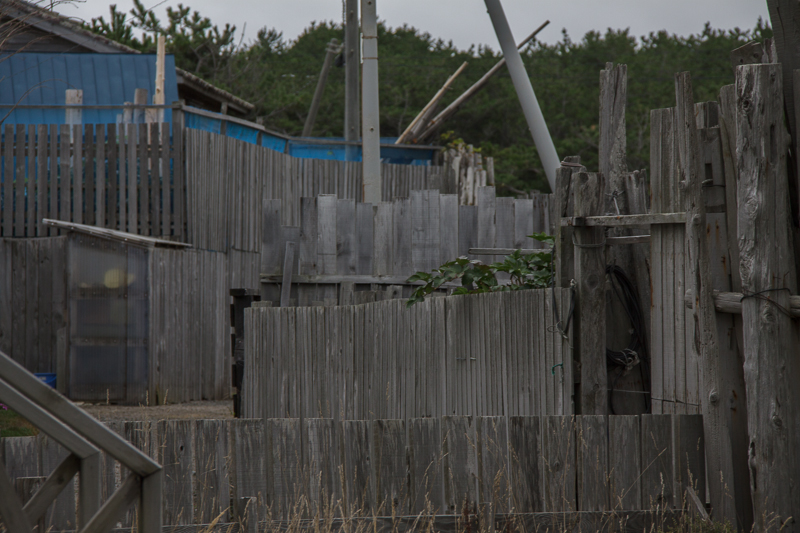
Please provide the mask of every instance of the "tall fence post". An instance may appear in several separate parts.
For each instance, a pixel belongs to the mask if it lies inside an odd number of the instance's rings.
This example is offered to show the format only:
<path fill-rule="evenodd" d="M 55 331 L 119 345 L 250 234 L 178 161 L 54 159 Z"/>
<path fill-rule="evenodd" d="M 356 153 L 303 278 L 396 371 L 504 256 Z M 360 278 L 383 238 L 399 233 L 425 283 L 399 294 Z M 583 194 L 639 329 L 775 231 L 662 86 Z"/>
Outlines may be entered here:
<path fill-rule="evenodd" d="M 798 472 L 798 399 L 797 384 L 800 380 L 800 368 L 795 341 L 796 330 L 789 314 L 789 297 L 798 291 L 790 226 L 789 188 L 787 170 L 787 150 L 789 139 L 785 129 L 781 65 L 743 65 L 736 70 L 737 150 L 739 172 L 738 205 L 740 268 L 744 298 L 742 302 L 743 334 L 747 396 L 750 476 L 754 509 L 755 531 L 765 531 L 773 525 L 769 521 L 777 520 L 776 528 L 792 517 L 800 517 L 800 490 L 797 486 Z"/>
<path fill-rule="evenodd" d="M 579 226 L 574 229 L 575 274 L 578 303 L 576 319 L 576 325 L 578 333 L 577 348 L 580 364 L 580 380 L 579 391 L 576 395 L 579 401 L 578 412 L 585 415 L 606 415 L 608 410 L 608 390 L 606 363 L 606 309 L 605 286 L 605 253 L 604 228 Z M 604 179 L 602 174 L 579 172 L 573 182 L 575 218 L 602 214 Z"/>

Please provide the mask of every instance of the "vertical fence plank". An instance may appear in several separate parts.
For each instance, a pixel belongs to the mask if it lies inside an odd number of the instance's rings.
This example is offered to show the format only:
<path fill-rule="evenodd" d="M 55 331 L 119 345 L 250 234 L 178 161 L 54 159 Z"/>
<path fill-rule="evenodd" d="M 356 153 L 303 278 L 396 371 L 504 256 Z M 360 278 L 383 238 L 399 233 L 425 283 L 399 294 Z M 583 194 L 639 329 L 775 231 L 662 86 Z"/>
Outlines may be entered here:
<path fill-rule="evenodd" d="M 127 155 L 128 203 L 128 232 L 141 234 L 139 225 L 140 221 L 139 212 L 139 200 L 140 196 L 139 181 L 139 175 L 137 163 L 137 138 L 138 130 L 135 124 L 127 124 L 127 146 L 126 151 Z M 102 176 L 101 175 L 98 168 L 98 176 Z M 197 247 L 199 243 L 194 242 Z"/>
<path fill-rule="evenodd" d="M 195 515 L 193 503 L 194 485 L 193 487 L 195 461 L 192 437 L 192 422 L 188 420 L 163 420 L 158 422 L 158 444 L 157 459 L 164 469 L 164 487 L 163 514 L 165 523 L 177 525 L 192 524 Z"/>
<path fill-rule="evenodd" d="M 108 204 L 114 202 L 107 200 L 107 186 L 109 179 L 114 176 L 115 169 L 106 167 L 106 152 L 105 148 L 107 142 L 105 125 L 99 124 L 96 128 L 96 146 L 95 150 L 96 160 L 96 225 L 103 227 L 107 227 L 107 214 Z M 137 231 L 131 230 L 135 233 Z"/>
<path fill-rule="evenodd" d="M 608 429 L 606 417 L 602 415 L 585 415 L 578 418 L 577 428 L 578 488 L 578 508 L 582 511 L 604 511 L 609 509 L 608 474 Z"/>
<path fill-rule="evenodd" d="M 386 275 L 390 275 L 394 272 L 393 243 L 394 228 L 393 223 L 393 204 L 386 202 L 381 202 L 375 207 L 374 224 L 373 257 L 373 274 L 377 276 Z"/>
<path fill-rule="evenodd" d="M 73 173 L 72 177 L 73 187 L 72 192 L 73 222 L 79 223 L 83 223 L 84 219 L 83 213 L 84 209 L 83 194 L 84 179 L 83 170 L 83 133 L 80 125 L 72 125 L 72 157 Z"/>
<path fill-rule="evenodd" d="M 509 512 L 510 484 L 508 466 L 508 436 L 507 418 L 500 416 L 483 416 L 477 418 L 479 485 L 479 498 L 481 503 L 491 503 L 493 512 L 505 513 Z"/>
<path fill-rule="evenodd" d="M 447 416 L 442 418 L 443 448 L 442 453 L 445 490 L 445 510 L 449 514 L 475 513 L 478 500 L 477 487 L 475 480 L 478 474 L 478 469 L 475 445 L 477 444 L 474 418 L 466 416 Z"/>
<path fill-rule="evenodd" d="M 412 515 L 444 509 L 444 492 L 442 476 L 442 447 L 441 420 L 437 418 L 418 418 L 409 420 L 409 455 L 410 502 L 409 511 Z"/>
<path fill-rule="evenodd" d="M 624 416 L 620 415 L 608 417 L 608 453 L 610 504 L 612 510 L 637 510 L 641 508 L 641 437 L 639 417 L 632 415 Z"/>
<path fill-rule="evenodd" d="M 37 157 L 37 180 L 36 213 L 37 236 L 42 237 L 48 235 L 48 230 L 42 222 L 43 218 L 50 217 L 48 206 L 49 189 L 48 185 L 47 158 L 47 126 L 40 123 L 37 127 L 37 143 L 36 147 Z"/>
<path fill-rule="evenodd" d="M 342 434 L 343 482 L 345 486 L 345 515 L 349 517 L 355 515 L 361 515 L 370 516 L 374 508 L 374 481 L 372 477 L 372 463 L 370 422 L 366 420 L 356 420 L 354 421 L 342 421 L 341 426 Z"/>
<path fill-rule="evenodd" d="M 6 124 L 4 128 L 3 137 L 3 165 L 2 196 L 3 206 L 2 213 L 2 233 L 3 237 L 11 237 L 13 233 L 13 161 L 14 131 L 12 125 Z"/>
<path fill-rule="evenodd" d="M 393 255 L 392 259 L 393 263 L 393 274 L 396 276 L 409 276 L 413 273 L 412 252 L 412 238 L 411 209 L 410 200 L 407 198 L 396 198 L 393 202 Z"/>
<path fill-rule="evenodd" d="M 37 234 L 35 222 L 36 218 L 36 208 L 35 203 L 37 196 L 36 163 L 36 125 L 28 125 L 27 130 L 27 146 L 26 155 L 27 157 L 25 198 L 26 212 L 26 236 L 33 237 Z"/>
<path fill-rule="evenodd" d="M 14 222 L 13 234 L 16 238 L 25 236 L 25 182 L 26 178 L 25 167 L 25 126 L 22 124 L 17 124 L 15 129 L 14 144 L 14 198 L 13 202 Z"/>
<path fill-rule="evenodd" d="M 300 424 L 298 418 L 270 419 L 265 421 L 265 429 L 268 441 L 267 450 L 271 449 L 273 488 L 272 514 L 277 520 L 289 520 L 296 503 L 302 468 L 301 457 Z"/>
<path fill-rule="evenodd" d="M 260 420 L 235 419 L 230 421 L 230 451 L 232 459 L 232 466 L 229 471 L 231 482 L 232 492 L 231 496 L 235 502 L 244 497 L 255 497 L 258 501 L 259 516 L 263 516 L 266 505 L 265 499 L 267 491 L 266 482 L 267 478 L 266 463 L 270 448 L 268 444 L 269 426 L 267 422 Z"/>
<path fill-rule="evenodd" d="M 95 154 L 96 145 L 97 141 L 94 135 L 94 125 L 87 123 L 84 127 L 84 144 L 83 148 L 84 154 L 84 162 L 85 178 L 84 182 L 85 214 L 84 219 L 86 224 L 95 225 L 97 220 L 96 207 L 96 187 Z M 109 146 L 108 149 L 108 167 L 116 170 L 116 150 Z M 110 136 L 112 131 L 116 132 L 116 124 L 108 126 Z M 117 229 L 116 225 L 112 224 L 111 227 Z"/>
<path fill-rule="evenodd" d="M 60 200 L 59 215 L 59 219 L 67 222 L 71 221 L 71 168 L 70 164 L 71 154 L 70 140 L 71 135 L 70 126 L 62 124 L 59 128 L 59 193 Z"/>
<path fill-rule="evenodd" d="M 542 428 L 543 470 L 545 508 L 546 512 L 573 512 L 578 510 L 576 503 L 576 470 L 575 417 L 569 416 L 550 416 L 543 419 Z"/>
<path fill-rule="evenodd" d="M 374 210 L 372 204 L 356 203 L 356 210 L 357 255 L 356 268 L 356 273 L 360 275 L 366 275 L 371 276 L 373 272 L 374 234 Z"/>
<path fill-rule="evenodd" d="M 674 503 L 674 489 L 672 433 L 672 415 L 665 414 L 659 415 L 642 414 L 641 419 L 641 451 L 642 455 L 641 464 L 642 472 L 641 476 L 642 508 L 646 510 L 655 508 L 657 506 L 662 509 L 671 507 Z"/>
<path fill-rule="evenodd" d="M 685 491 L 690 485 L 701 498 L 706 494 L 706 450 L 702 415 L 685 414 L 683 415 L 674 415 L 673 422 L 674 463 L 676 484 L 676 499 L 681 502 L 685 497 Z M 728 488 L 722 497 L 726 499 L 730 498 L 730 488 L 733 482 L 721 476 L 719 482 Z M 733 506 L 734 502 L 724 502 L 729 506 Z"/>
<path fill-rule="evenodd" d="M 356 208 L 354 200 L 342 199 L 336 200 L 336 238 L 334 242 L 336 247 L 336 268 L 335 272 L 340 275 L 352 275 L 356 273 L 357 258 L 356 221 Z"/>
<path fill-rule="evenodd" d="M 194 424 L 193 459 L 194 480 L 193 484 L 194 490 L 194 524 L 208 524 L 221 515 L 220 522 L 228 522 L 231 518 L 228 512 L 230 497 L 229 464 L 229 457 L 228 420 L 195 420 Z"/>
<path fill-rule="evenodd" d="M 336 274 L 337 264 L 336 252 L 337 234 L 336 218 L 337 204 L 337 198 L 333 195 L 320 195 L 317 199 L 317 205 L 318 221 L 317 225 L 318 231 L 317 252 L 319 273 L 323 274 Z"/>
<path fill-rule="evenodd" d="M 508 436 L 509 452 L 509 464 L 511 491 L 511 507 L 518 512 L 540 512 L 544 510 L 543 487 L 542 456 L 540 422 L 543 418 L 536 416 L 511 416 L 509 420 Z"/>

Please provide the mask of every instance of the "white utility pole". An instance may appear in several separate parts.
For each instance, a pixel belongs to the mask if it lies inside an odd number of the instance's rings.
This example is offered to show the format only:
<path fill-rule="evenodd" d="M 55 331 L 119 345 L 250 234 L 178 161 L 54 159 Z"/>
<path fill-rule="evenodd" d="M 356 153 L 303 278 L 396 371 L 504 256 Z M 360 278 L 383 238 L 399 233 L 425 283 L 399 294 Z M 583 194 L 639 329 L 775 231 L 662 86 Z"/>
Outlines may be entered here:
<path fill-rule="evenodd" d="M 362 72 L 363 85 L 362 100 L 362 150 L 363 172 L 363 202 L 375 205 L 381 201 L 382 193 L 380 153 L 378 59 L 377 25 L 376 0 L 361 0 L 363 57 Z"/>
<path fill-rule="evenodd" d="M 556 169 L 560 167 L 560 160 L 557 154 L 542 113 L 504 13 L 500 0 L 484 0 L 490 16 L 524 114 L 545 171 L 551 190 L 555 192 L 555 179 Z"/>

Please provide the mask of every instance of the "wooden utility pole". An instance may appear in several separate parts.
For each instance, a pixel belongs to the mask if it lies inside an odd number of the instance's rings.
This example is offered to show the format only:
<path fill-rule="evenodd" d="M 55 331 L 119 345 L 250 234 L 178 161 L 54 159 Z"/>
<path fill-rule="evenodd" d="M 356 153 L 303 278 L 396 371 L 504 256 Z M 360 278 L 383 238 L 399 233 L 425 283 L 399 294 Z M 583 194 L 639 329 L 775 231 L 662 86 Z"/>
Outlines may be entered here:
<path fill-rule="evenodd" d="M 740 66 L 736 72 L 736 116 L 739 181 L 737 194 L 739 247 L 743 297 L 742 302 L 744 368 L 747 396 L 750 477 L 756 531 L 783 530 L 800 531 L 800 493 L 797 449 L 800 444 L 800 411 L 798 407 L 800 375 L 796 328 L 790 316 L 790 296 L 797 293 L 796 263 L 792 245 L 787 158 L 790 139 L 784 127 L 783 91 L 785 86 L 781 64 Z"/>
<path fill-rule="evenodd" d="M 377 21 L 376 0 L 361 0 L 363 47 L 364 52 L 363 65 L 362 131 L 363 191 L 363 203 L 379 204 L 382 198 L 381 184 L 380 150 L 380 126 L 379 103 Z"/>
<path fill-rule="evenodd" d="M 396 141 L 395 144 L 401 144 L 410 140 L 414 140 L 421 129 L 424 128 L 430 119 L 430 115 L 434 113 L 438 103 L 455 80 L 463 71 L 469 63 L 465 62 L 451 75 L 445 83 L 424 108 L 420 112 Z"/>
<path fill-rule="evenodd" d="M 359 20 L 358 5 L 359 0 L 346 0 L 344 53 L 345 65 L 345 127 L 344 136 L 346 141 L 355 142 L 360 139 L 360 69 L 361 65 Z M 354 148 L 347 147 L 347 161 L 354 160 Z"/>
<path fill-rule="evenodd" d="M 153 105 L 161 105 L 165 104 L 164 79 L 165 81 L 165 35 L 159 35 L 157 42 L 156 77 L 155 82 L 155 91 L 153 95 Z M 148 115 L 150 118 L 147 122 L 153 122 L 164 123 L 164 109 L 158 109 L 156 110 L 149 110 Z"/>
<path fill-rule="evenodd" d="M 485 86 L 496 73 L 499 72 L 506 63 L 506 59 L 504 57 L 488 71 L 474 84 L 457 98 L 446 108 L 427 123 L 423 132 L 417 136 L 418 142 L 422 142 L 433 134 L 441 125 L 445 121 L 455 114 L 458 110 Z M 549 24 L 550 20 L 547 20 L 528 36 L 517 45 L 517 49 L 521 49 Z"/>
<path fill-rule="evenodd" d="M 323 95 L 329 71 L 335 56 L 341 49 L 337 39 L 332 39 L 329 43 L 326 50 L 326 54 L 316 88 L 304 126 L 302 136 L 307 137 L 311 135 L 320 103 Z"/>

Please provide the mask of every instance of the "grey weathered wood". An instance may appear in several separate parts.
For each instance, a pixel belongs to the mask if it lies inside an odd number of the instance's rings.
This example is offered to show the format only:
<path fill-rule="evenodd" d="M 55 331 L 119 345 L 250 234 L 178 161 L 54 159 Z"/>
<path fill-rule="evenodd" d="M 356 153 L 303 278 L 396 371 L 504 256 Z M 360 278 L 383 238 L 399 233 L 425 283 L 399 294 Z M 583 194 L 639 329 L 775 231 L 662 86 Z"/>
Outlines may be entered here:
<path fill-rule="evenodd" d="M 705 458 L 707 453 L 704 441 L 704 433 L 702 415 L 674 415 L 673 423 L 674 461 L 676 488 L 676 496 L 688 499 L 688 489 L 692 489 L 699 494 L 706 494 L 706 465 Z M 734 507 L 734 513 L 736 513 L 733 493 L 727 493 L 724 498 L 731 500 L 722 503 L 727 507 Z M 732 483 L 725 483 L 727 490 L 733 490 Z"/>
<path fill-rule="evenodd" d="M 608 453 L 608 422 L 606 417 L 601 415 L 585 415 L 578 418 L 576 442 L 577 447 L 578 495 L 578 508 L 584 511 L 600 511 L 609 509 L 610 504 L 608 478 L 609 474 Z"/>
<path fill-rule="evenodd" d="M 411 203 L 408 198 L 395 198 L 392 205 L 393 209 L 392 217 L 393 233 L 393 252 L 392 256 L 393 270 L 393 275 L 406 276 L 410 276 L 413 272 L 412 243 L 412 222 Z"/>
<path fill-rule="evenodd" d="M 478 243 L 477 237 L 478 233 L 478 206 L 458 205 L 458 256 L 468 256 L 470 248 L 476 247 Z"/>
<path fill-rule="evenodd" d="M 509 508 L 510 488 L 510 482 L 508 460 L 508 429 L 506 417 L 492 417 L 485 416 L 477 418 L 479 485 L 479 502 L 484 503 L 491 503 L 493 512 L 508 512 Z"/>
<path fill-rule="evenodd" d="M 318 230 L 317 251 L 319 272 L 323 274 L 335 274 L 337 268 L 336 259 L 337 227 L 336 220 L 337 200 L 335 196 L 331 195 L 321 195 L 317 197 L 317 207 L 318 219 L 317 226 Z"/>
<path fill-rule="evenodd" d="M 265 422 L 261 420 L 238 419 L 229 421 L 231 465 L 229 471 L 232 489 L 230 498 L 251 497 L 258 497 L 259 507 L 264 507 L 267 490 L 266 455 L 269 449 L 267 443 L 269 438 L 265 438 L 266 426 Z"/>
<path fill-rule="evenodd" d="M 543 453 L 542 464 L 544 495 L 544 505 L 546 510 L 552 512 L 577 510 L 576 493 L 576 461 L 575 418 L 571 416 L 550 416 L 542 419 L 542 449 Z"/>
<path fill-rule="evenodd" d="M 295 256 L 295 250 L 297 246 L 295 242 L 286 242 L 284 258 L 283 274 L 281 288 L 281 307 L 288 307 L 291 293 L 293 270 L 292 265 L 293 267 Z"/>
<path fill-rule="evenodd" d="M 393 226 L 393 206 L 389 203 L 382 202 L 375 206 L 373 248 L 373 271 L 374 275 L 388 275 L 393 273 L 394 261 L 392 254 L 393 247 L 392 247 L 394 231 Z"/>
<path fill-rule="evenodd" d="M 443 194 L 439 196 L 439 226 L 440 254 L 437 262 L 440 264 L 453 260 L 459 256 L 459 216 L 458 196 L 454 194 Z"/>
<path fill-rule="evenodd" d="M 374 262 L 374 207 L 370 204 L 356 203 L 356 230 L 357 250 L 356 273 L 363 275 L 372 275 Z"/>
<path fill-rule="evenodd" d="M 370 444 L 371 438 L 370 423 L 364 419 L 357 421 L 345 421 L 341 423 L 342 435 L 343 481 L 346 488 L 344 492 L 345 500 L 345 513 L 347 517 L 356 514 L 370 515 L 374 506 L 374 482 L 372 475 Z"/>
<path fill-rule="evenodd" d="M 766 529 L 765 516 L 774 517 L 781 521 L 800 512 L 800 492 L 792 488 L 791 480 L 797 478 L 797 434 L 789 428 L 797 427 L 800 412 L 797 408 L 798 394 L 794 377 L 800 374 L 796 355 L 795 326 L 783 311 L 789 307 L 789 295 L 797 293 L 796 264 L 792 246 L 786 148 L 790 142 L 782 123 L 782 91 L 785 87 L 780 65 L 751 65 L 740 67 L 736 74 L 737 144 L 740 270 L 743 290 L 747 295 L 764 291 L 763 296 L 746 298 L 741 302 L 744 327 L 744 373 L 747 390 L 750 474 L 756 529 Z M 714 440 L 706 430 L 705 440 L 710 443 Z"/>
<path fill-rule="evenodd" d="M 22 124 L 17 124 L 15 129 L 14 146 L 14 193 L 13 197 L 14 207 L 14 219 L 13 236 L 17 237 L 21 237 L 25 236 L 25 210 L 24 206 L 25 200 L 25 126 Z M 12 178 L 8 175 L 6 179 Z"/>
<path fill-rule="evenodd" d="M 47 522 L 48 524 L 57 528 L 68 528 L 74 526 L 76 522 L 76 513 L 75 486 L 71 479 L 72 475 L 81 469 L 79 460 L 73 472 L 68 460 L 71 455 L 51 438 L 40 434 L 41 474 L 56 474 L 64 462 L 68 464 L 62 469 L 63 485 L 68 488 L 60 493 L 56 493 L 57 497 L 50 511 Z M 29 513 L 32 522 L 39 517 Z M 45 485 L 52 484 L 53 480 L 48 479 Z M 28 511 L 26 503 L 26 513 Z"/>
<path fill-rule="evenodd" d="M 75 495 L 72 478 L 80 469 L 80 458 L 70 453 L 59 463 L 32 497 L 24 505 L 24 510 L 30 522 L 36 522 L 42 517 L 54 501 L 56 507 L 62 507 L 63 512 L 70 510 L 62 505 L 71 501 L 71 521 L 63 521 L 59 523 L 58 518 L 51 520 L 58 527 L 65 528 L 75 524 Z M 63 492 L 67 487 L 71 487 Z"/>
<path fill-rule="evenodd" d="M 4 178 L 2 184 L 3 209 L 2 218 L 2 233 L 3 237 L 11 237 L 13 234 L 14 213 L 13 206 L 13 181 L 11 177 L 13 174 L 13 161 L 14 133 L 13 126 L 9 124 L 5 124 L 3 136 L 3 174 Z"/>
<path fill-rule="evenodd" d="M 356 227 L 356 206 L 354 200 L 342 199 L 338 199 L 336 205 L 336 272 L 340 274 L 355 274 L 358 260 L 357 238 Z"/>
<path fill-rule="evenodd" d="M 222 513 L 221 521 L 227 521 L 228 514 L 227 510 L 230 499 L 229 474 L 229 455 L 228 422 L 223 420 L 201 420 L 194 422 L 193 442 L 194 458 L 193 469 L 195 473 L 193 481 L 194 495 L 194 522 L 201 524 L 209 523 Z"/>
<path fill-rule="evenodd" d="M 143 492 L 143 488 L 141 482 L 141 478 L 137 475 L 130 473 L 111 498 L 85 523 L 80 528 L 80 533 L 87 533 L 95 531 L 105 531 L 110 529 L 124 512 Z"/>
<path fill-rule="evenodd" d="M 442 474 L 442 451 L 441 418 L 415 418 L 408 421 L 409 443 L 409 513 L 416 513 L 427 512 L 443 509 L 444 488 Z"/>
<path fill-rule="evenodd" d="M 272 511 L 274 515 L 288 521 L 299 495 L 296 489 L 299 485 L 303 466 L 301 460 L 300 420 L 295 418 L 291 419 L 286 419 L 272 419 L 265 421 L 265 427 L 270 445 L 266 446 L 268 451 L 271 447 L 273 485 L 272 490 Z M 246 495 L 240 487 L 239 492 L 242 496 Z"/>
<path fill-rule="evenodd" d="M 538 512 L 544 509 L 543 489 L 541 436 L 540 425 L 541 417 L 518 416 L 509 418 L 509 465 L 511 485 L 511 506 L 518 511 Z"/>
<path fill-rule="evenodd" d="M 606 360 L 606 338 L 605 315 L 606 309 L 605 286 L 605 251 L 603 243 L 603 230 L 596 228 L 575 228 L 575 275 L 577 283 L 577 319 L 580 329 L 579 359 L 581 366 L 581 378 L 579 408 L 581 414 L 607 414 L 608 406 Z M 603 175 L 580 172 L 573 181 L 573 190 L 575 197 L 575 216 L 589 216 L 597 213 L 602 207 Z"/>
<path fill-rule="evenodd" d="M 478 209 L 477 220 L 477 239 L 476 246 L 482 248 L 492 248 L 496 246 L 496 200 L 494 187 L 478 187 L 476 203 Z"/>
<path fill-rule="evenodd" d="M 157 434 L 158 438 L 158 459 L 164 470 L 165 477 L 164 496 L 164 519 L 167 524 L 179 525 L 192 523 L 195 515 L 193 498 L 194 490 L 194 481 L 196 473 L 194 461 L 194 451 L 192 436 L 192 422 L 188 420 L 165 420 L 158 422 Z"/>
<path fill-rule="evenodd" d="M 31 523 L 23 510 L 22 502 L 15 489 L 14 484 L 3 467 L 0 471 L 0 515 L 8 528 L 13 531 L 27 532 L 32 530 Z"/>
<path fill-rule="evenodd" d="M 36 210 L 37 236 L 42 237 L 48 235 L 41 222 L 41 218 L 50 217 L 50 213 L 48 207 L 48 196 L 49 184 L 47 168 L 47 126 L 40 123 L 37 127 L 37 144 L 36 149 L 38 156 L 36 160 L 37 164 L 37 193 Z"/>
<path fill-rule="evenodd" d="M 730 500 L 726 506 L 723 479 L 733 480 L 733 460 L 730 444 L 730 436 L 726 421 L 728 404 L 718 401 L 720 390 L 728 390 L 732 384 L 726 379 L 718 345 L 717 328 L 713 302 L 712 269 L 706 222 L 706 210 L 702 187 L 703 177 L 700 158 L 691 80 L 688 73 L 676 74 L 676 129 L 680 169 L 684 178 L 687 207 L 686 233 L 688 254 L 687 259 L 691 275 L 686 284 L 692 288 L 695 299 L 693 331 L 695 336 L 694 348 L 701 365 L 701 401 L 705 434 L 709 442 L 708 457 L 708 469 L 714 474 L 709 477 L 709 490 L 714 508 L 718 510 L 724 518 L 732 521 L 736 519 L 735 511 Z"/>
<path fill-rule="evenodd" d="M 641 509 L 641 441 L 640 420 L 638 416 L 630 415 L 608 416 L 608 445 L 609 485 L 611 509 L 620 510 L 634 510 Z"/>
<path fill-rule="evenodd" d="M 375 480 L 376 507 L 379 513 L 392 514 L 406 514 L 408 507 L 408 490 L 405 472 L 406 468 L 405 423 L 401 420 L 373 420 L 372 425 L 372 464 Z"/>
<path fill-rule="evenodd" d="M 658 507 L 671 507 L 675 504 L 673 459 L 672 415 L 662 414 L 643 414 L 641 418 L 641 475 L 642 509 L 652 509 Z"/>
<path fill-rule="evenodd" d="M 478 499 L 477 488 L 475 481 L 477 474 L 477 460 L 475 447 L 476 441 L 476 432 L 473 418 L 465 416 L 446 416 L 442 419 L 443 449 L 442 453 L 443 461 L 443 470 L 445 489 L 445 509 L 448 514 L 474 513 Z"/>
<path fill-rule="evenodd" d="M 658 213 L 631 215 L 597 216 L 578 216 L 562 218 L 561 225 L 579 227 L 581 226 L 594 227 L 600 226 L 605 227 L 638 226 L 669 224 L 685 224 L 687 215 L 683 212 L 677 212 L 675 213 Z"/>

